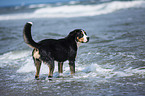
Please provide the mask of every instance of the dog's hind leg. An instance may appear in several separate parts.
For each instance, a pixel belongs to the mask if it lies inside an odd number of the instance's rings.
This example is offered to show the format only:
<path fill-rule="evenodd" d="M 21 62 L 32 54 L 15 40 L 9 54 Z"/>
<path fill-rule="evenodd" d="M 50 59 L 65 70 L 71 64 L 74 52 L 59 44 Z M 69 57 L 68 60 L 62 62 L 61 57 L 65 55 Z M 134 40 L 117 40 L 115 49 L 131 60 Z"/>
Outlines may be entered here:
<path fill-rule="evenodd" d="M 54 69 L 55 65 L 54 66 L 54 61 L 51 61 L 48 65 L 49 69 L 49 73 L 48 76 L 49 80 L 51 80 L 53 76 Z"/>
<path fill-rule="evenodd" d="M 41 61 L 38 59 L 34 59 L 34 61 L 36 68 L 36 72 L 35 79 L 39 80 L 37 79 L 39 79 L 39 74 L 41 65 Z"/>
<path fill-rule="evenodd" d="M 58 70 L 59 74 L 62 74 L 63 72 L 63 62 L 58 62 Z"/>
<path fill-rule="evenodd" d="M 38 58 L 40 58 L 39 50 L 38 49 L 34 49 L 32 53 L 33 59 L 35 64 L 36 70 L 36 72 L 35 79 L 39 80 L 37 79 L 39 79 L 39 75 L 41 64 L 42 61 Z"/>

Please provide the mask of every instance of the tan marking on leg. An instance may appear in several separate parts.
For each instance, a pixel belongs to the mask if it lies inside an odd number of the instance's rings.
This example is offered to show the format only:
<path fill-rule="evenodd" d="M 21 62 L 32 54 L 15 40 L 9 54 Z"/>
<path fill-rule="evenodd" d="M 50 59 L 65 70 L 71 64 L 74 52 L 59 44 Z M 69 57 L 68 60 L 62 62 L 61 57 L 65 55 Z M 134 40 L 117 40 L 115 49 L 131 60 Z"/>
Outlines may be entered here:
<path fill-rule="evenodd" d="M 52 62 L 51 62 L 48 64 L 49 70 L 48 78 L 52 78 L 53 76 L 54 69 L 55 65 L 53 60 Z"/>
<path fill-rule="evenodd" d="M 36 69 L 36 73 L 35 78 L 38 79 L 39 79 L 39 74 L 41 66 L 41 61 L 37 59 L 36 58 L 34 62 L 35 62 Z"/>

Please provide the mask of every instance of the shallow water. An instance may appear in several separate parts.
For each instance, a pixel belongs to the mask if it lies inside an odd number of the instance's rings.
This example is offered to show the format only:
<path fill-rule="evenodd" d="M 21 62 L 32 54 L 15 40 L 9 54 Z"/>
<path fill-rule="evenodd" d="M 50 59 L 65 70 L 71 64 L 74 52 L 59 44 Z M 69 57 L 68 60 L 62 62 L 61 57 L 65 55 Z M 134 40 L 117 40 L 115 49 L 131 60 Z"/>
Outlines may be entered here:
<path fill-rule="evenodd" d="M 35 11 L 43 13 L 49 8 L 55 9 L 59 7 L 64 8 L 67 6 L 70 7 L 72 5 L 60 5 L 55 7 L 54 4 L 52 7 L 45 5 L 45 10 L 44 7 L 33 6 L 37 9 L 32 9 L 32 5 L 25 9 L 20 9 L 28 15 L 29 14 L 37 18 L 23 18 L 26 17 L 16 18 L 22 15 L 22 13 L 16 12 L 14 14 L 7 12 L 10 14 L 0 14 L 0 45 L 1 43 L 0 52 L 0 92 L 2 96 L 9 95 L 13 96 L 22 95 L 30 95 L 35 96 L 39 95 L 60 96 L 145 96 L 145 58 L 144 60 L 145 54 L 145 26 L 145 5 L 138 5 L 137 1 L 125 1 L 122 3 L 121 1 L 115 2 L 111 1 L 106 3 L 92 4 L 87 5 L 91 7 L 96 6 L 109 6 L 113 4 L 117 4 L 122 6 L 125 4 L 132 7 L 118 7 L 114 6 L 113 9 L 120 8 L 114 11 L 104 14 L 102 13 L 91 16 L 87 15 L 88 13 L 83 12 L 83 16 L 76 15 L 77 11 L 69 13 L 64 13 L 67 14 L 72 14 L 70 18 L 62 17 L 60 18 L 56 17 L 52 18 L 48 16 L 46 17 L 42 17 L 38 15 L 34 15 Z M 67 60 L 64 65 L 64 72 L 62 77 L 59 77 L 57 67 L 57 62 L 55 62 L 55 70 L 53 80 L 49 81 L 47 77 L 48 71 L 48 65 L 42 64 L 40 76 L 40 80 L 34 80 L 35 71 L 35 67 L 32 59 L 31 54 L 32 49 L 27 46 L 24 42 L 22 36 L 22 32 L 24 24 L 29 21 L 33 21 L 32 33 L 34 40 L 37 41 L 47 38 L 61 38 L 67 36 L 69 32 L 77 28 L 81 28 L 85 30 L 90 38 L 90 42 L 81 45 L 78 51 L 76 62 L 76 74 L 73 76 L 70 75 L 69 65 L 68 67 Z M 77 3 L 72 6 L 77 6 L 74 8 L 78 8 L 78 6 L 87 6 L 80 3 Z M 106 7 L 101 11 L 106 12 Z M 93 8 L 89 8 L 94 12 L 95 12 Z M 61 17 L 65 14 L 62 12 Z M 48 13 L 43 15 L 50 14 Z M 6 17 L 10 16 L 10 18 Z"/>

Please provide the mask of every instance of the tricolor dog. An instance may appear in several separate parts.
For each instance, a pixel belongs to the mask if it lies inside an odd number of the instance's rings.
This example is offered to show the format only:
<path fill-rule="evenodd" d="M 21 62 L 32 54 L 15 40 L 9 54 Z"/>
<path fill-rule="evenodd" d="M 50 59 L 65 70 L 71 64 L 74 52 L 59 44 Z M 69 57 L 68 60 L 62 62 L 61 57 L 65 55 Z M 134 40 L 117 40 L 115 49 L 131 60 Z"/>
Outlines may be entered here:
<path fill-rule="evenodd" d="M 71 74 L 74 74 L 75 72 L 75 60 L 77 52 L 78 47 L 78 43 L 87 43 L 89 40 L 89 38 L 84 30 L 80 29 L 77 29 L 69 33 L 70 34 L 66 37 L 61 39 L 46 39 L 39 42 L 38 43 L 33 40 L 31 34 L 31 30 L 32 22 L 29 22 L 25 24 L 23 31 L 23 35 L 25 43 L 27 43 L 33 50 L 32 54 L 33 58 L 36 68 L 36 73 L 35 78 L 38 79 L 39 79 L 39 74 L 42 61 L 43 62 L 47 64 L 49 68 L 49 72 L 48 77 L 49 79 L 52 78 L 54 69 L 54 61 L 57 61 L 58 63 L 58 69 L 59 73 L 63 73 L 63 61 L 64 63 L 67 59 L 69 62 L 69 63 Z"/>

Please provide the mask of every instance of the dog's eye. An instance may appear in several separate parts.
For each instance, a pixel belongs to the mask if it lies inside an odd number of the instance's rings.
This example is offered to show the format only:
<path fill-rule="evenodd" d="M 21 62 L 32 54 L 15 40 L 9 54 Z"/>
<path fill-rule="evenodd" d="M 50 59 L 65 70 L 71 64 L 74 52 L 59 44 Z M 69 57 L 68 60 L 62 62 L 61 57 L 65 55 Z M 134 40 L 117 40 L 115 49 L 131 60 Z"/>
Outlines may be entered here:
<path fill-rule="evenodd" d="M 81 39 L 84 35 L 83 32 L 80 36 Z"/>
<path fill-rule="evenodd" d="M 77 36 L 79 37 L 79 39 L 83 37 L 82 35 Z"/>

